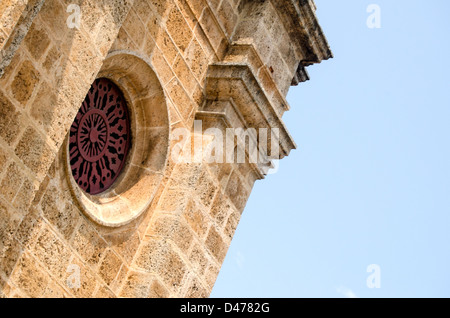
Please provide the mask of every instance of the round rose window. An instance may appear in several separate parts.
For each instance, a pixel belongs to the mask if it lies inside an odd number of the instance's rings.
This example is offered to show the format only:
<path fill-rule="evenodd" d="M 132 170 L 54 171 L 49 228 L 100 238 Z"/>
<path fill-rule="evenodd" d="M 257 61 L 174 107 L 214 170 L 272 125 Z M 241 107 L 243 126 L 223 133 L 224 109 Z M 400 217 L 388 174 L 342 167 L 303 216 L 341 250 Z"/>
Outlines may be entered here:
<path fill-rule="evenodd" d="M 120 89 L 111 81 L 103 77 L 94 81 L 70 129 L 69 150 L 70 165 L 73 177 L 80 188 L 90 194 L 99 194 L 110 188 L 119 175 L 124 165 L 130 145 L 130 122 L 126 102 Z"/>

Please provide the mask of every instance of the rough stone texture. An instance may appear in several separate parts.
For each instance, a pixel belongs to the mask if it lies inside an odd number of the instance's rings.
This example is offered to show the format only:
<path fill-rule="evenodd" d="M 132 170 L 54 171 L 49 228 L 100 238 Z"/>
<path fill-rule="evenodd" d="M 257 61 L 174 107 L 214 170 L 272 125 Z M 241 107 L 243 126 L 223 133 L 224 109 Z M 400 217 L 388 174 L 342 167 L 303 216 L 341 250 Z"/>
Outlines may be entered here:
<path fill-rule="evenodd" d="M 272 157 L 261 163 L 211 163 L 201 159 L 188 163 L 176 161 L 172 154 L 176 150 L 185 155 L 193 148 L 191 143 L 179 143 L 173 132 L 178 128 L 186 128 L 194 145 L 200 132 L 194 130 L 194 120 L 202 120 L 205 136 L 200 145 L 209 146 L 207 128 L 279 128 L 280 136 L 275 140 L 281 148 L 280 159 L 296 146 L 280 118 L 289 107 L 285 99 L 289 86 L 308 79 L 305 67 L 332 57 L 316 18 L 314 1 L 274 0 L 259 1 L 243 0 L 74 0 L 8 0 L 0 3 L 0 297 L 207 297 L 211 291 L 255 181 L 263 178 Z M 74 185 L 67 163 L 67 132 L 93 80 L 99 77 L 107 77 L 116 82 L 124 92 L 132 117 L 132 149 L 123 174 L 110 191 L 96 196 L 87 195 Z M 79 29 L 67 27 L 69 3 L 79 5 L 82 14 Z M 246 150 L 245 145 L 239 144 L 233 151 Z"/>

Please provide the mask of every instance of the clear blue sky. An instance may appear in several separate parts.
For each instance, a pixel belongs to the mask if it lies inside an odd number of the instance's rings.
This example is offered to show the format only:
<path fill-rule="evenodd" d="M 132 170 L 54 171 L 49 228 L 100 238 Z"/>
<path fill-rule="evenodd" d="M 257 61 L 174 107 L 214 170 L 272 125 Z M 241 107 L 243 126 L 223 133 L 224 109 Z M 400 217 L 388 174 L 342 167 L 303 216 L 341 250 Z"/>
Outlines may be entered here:
<path fill-rule="evenodd" d="M 246 207 L 214 288 L 211 297 L 345 297 L 351 295 L 358 297 L 450 297 L 450 37 L 450 1 L 362 0 L 316 0 L 318 18 L 336 58 L 309 67 L 310 81 L 291 88 L 287 98 L 292 108 L 283 118 L 299 147 L 281 162 L 279 171 L 256 184 Z M 373 2 L 381 7 L 381 29 L 368 29 L 366 7 Z M 378 264 L 381 270 L 381 289 L 371 289 L 366 286 L 367 268 L 371 264 Z"/>

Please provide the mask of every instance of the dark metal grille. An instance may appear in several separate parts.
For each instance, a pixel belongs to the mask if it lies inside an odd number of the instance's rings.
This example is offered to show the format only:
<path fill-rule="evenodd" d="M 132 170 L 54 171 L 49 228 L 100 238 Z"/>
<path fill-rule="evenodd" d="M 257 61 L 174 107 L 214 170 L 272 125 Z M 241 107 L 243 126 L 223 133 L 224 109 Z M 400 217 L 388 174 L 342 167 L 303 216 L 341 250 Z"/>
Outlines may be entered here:
<path fill-rule="evenodd" d="M 120 89 L 110 80 L 102 78 L 94 81 L 70 129 L 69 151 L 71 168 L 73 176 L 78 185 L 86 192 L 92 194 L 98 194 L 108 189 L 115 182 L 123 167 L 130 144 L 130 128 L 129 117 L 126 102 Z"/>

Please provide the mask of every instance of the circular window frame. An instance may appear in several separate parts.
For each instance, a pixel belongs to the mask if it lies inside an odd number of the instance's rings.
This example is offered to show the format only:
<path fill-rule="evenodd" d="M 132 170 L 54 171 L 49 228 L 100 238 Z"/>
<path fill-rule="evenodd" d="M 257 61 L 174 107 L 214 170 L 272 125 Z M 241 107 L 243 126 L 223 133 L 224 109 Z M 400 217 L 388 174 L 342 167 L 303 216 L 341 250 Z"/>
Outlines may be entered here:
<path fill-rule="evenodd" d="M 121 227 L 133 221 L 143 214 L 149 207 L 163 178 L 168 159 L 169 147 L 169 112 L 165 94 L 160 81 L 150 64 L 138 55 L 119 51 L 110 54 L 105 60 L 101 69 L 96 78 L 105 78 L 113 82 L 122 92 L 127 105 L 130 123 L 131 139 L 130 147 L 121 172 L 110 188 L 98 194 L 91 195 L 80 188 L 75 181 L 70 167 L 69 144 L 67 135 L 64 146 L 65 166 L 66 174 L 71 192 L 78 204 L 86 215 L 95 222 L 106 227 Z"/>

